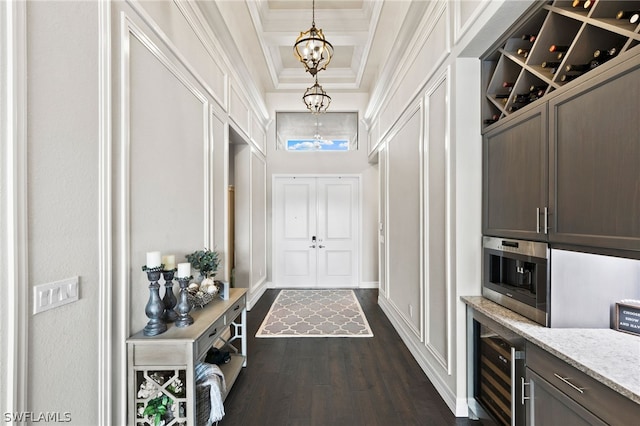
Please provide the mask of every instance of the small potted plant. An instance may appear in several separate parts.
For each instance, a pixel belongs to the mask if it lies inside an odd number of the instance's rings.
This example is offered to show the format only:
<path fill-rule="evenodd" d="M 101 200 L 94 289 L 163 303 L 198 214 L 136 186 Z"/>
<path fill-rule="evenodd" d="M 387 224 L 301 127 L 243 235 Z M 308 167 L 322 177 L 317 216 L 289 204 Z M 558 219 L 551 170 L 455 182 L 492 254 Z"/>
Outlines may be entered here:
<path fill-rule="evenodd" d="M 220 258 L 219 253 L 206 248 L 203 250 L 199 250 L 185 256 L 193 268 L 199 270 L 199 283 L 193 283 L 189 285 L 188 290 L 190 295 L 189 300 L 193 307 L 198 306 L 202 307 L 211 301 L 216 294 L 218 294 L 219 290 L 215 283 L 214 278 L 220 263 Z"/>
<path fill-rule="evenodd" d="M 193 268 L 198 270 L 200 274 L 204 278 L 212 278 L 216 274 L 220 261 L 218 252 L 210 250 L 206 248 L 203 250 L 199 250 L 187 255 L 186 258 L 190 263 Z"/>
<path fill-rule="evenodd" d="M 149 400 L 142 414 L 147 417 L 152 418 L 154 422 L 154 426 L 159 426 L 163 420 L 166 420 L 168 416 L 172 417 L 171 407 L 173 403 L 172 399 L 166 395 L 162 395 L 153 399 Z"/>

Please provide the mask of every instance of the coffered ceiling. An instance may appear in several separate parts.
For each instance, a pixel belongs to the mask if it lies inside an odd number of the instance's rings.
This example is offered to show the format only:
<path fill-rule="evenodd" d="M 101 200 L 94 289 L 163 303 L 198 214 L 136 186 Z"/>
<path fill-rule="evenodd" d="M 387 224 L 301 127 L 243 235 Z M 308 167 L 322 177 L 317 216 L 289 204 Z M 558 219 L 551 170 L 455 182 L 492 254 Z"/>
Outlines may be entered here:
<path fill-rule="evenodd" d="M 263 92 L 284 91 L 300 91 L 313 84 L 313 78 L 296 59 L 293 52 L 293 46 L 300 32 L 310 29 L 312 20 L 312 0 L 219 0 L 197 2 L 204 16 L 209 19 L 213 29 L 225 45 L 225 50 L 235 52 L 234 62 L 241 60 L 247 71 Z M 353 92 L 371 92 L 373 85 L 387 63 L 393 57 L 394 47 L 401 32 L 411 32 L 411 15 L 416 3 L 428 3 L 424 1 L 392 0 L 315 0 L 315 26 L 324 31 L 327 40 L 334 46 L 334 56 L 328 68 L 318 74 L 319 83 L 327 90 Z"/>

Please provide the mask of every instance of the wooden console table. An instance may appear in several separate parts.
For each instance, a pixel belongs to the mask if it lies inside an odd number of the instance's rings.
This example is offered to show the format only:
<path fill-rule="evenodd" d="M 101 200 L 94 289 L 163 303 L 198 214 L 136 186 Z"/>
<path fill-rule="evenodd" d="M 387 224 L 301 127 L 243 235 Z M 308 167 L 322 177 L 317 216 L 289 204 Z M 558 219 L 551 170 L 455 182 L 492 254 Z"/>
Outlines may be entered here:
<path fill-rule="evenodd" d="M 153 425 L 153 421 L 143 417 L 141 413 L 148 401 L 156 397 L 159 391 L 174 401 L 173 410 L 174 418 L 166 424 L 195 426 L 196 400 L 195 366 L 198 362 L 203 361 L 208 350 L 213 346 L 225 345 L 225 349 L 230 349 L 231 362 L 219 366 L 224 374 L 228 393 L 242 368 L 246 366 L 246 289 L 231 288 L 229 300 L 215 299 L 203 308 L 194 309 L 190 313 L 194 320 L 193 324 L 184 328 L 179 328 L 172 324 L 168 324 L 168 331 L 156 336 L 144 336 L 142 331 L 131 336 L 127 341 L 128 363 L 128 409 L 129 425 Z M 153 383 L 158 390 L 148 396 L 139 396 L 139 391 L 146 382 Z M 176 386 L 183 388 L 175 391 Z"/>

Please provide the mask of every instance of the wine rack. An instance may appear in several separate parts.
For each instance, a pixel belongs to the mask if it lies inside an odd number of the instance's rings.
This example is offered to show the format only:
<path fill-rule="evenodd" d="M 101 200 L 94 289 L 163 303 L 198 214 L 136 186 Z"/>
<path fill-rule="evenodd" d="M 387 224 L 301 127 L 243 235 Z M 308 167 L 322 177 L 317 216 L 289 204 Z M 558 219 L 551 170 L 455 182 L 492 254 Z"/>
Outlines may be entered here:
<path fill-rule="evenodd" d="M 482 102 L 483 128 L 487 129 L 499 120 L 538 104 L 552 92 L 561 91 L 565 85 L 575 85 L 587 74 L 601 71 L 615 65 L 618 60 L 640 44 L 640 18 L 632 17 L 636 11 L 640 14 L 640 1 L 612 1 L 604 0 L 590 1 L 556 0 L 552 1 L 542 1 L 523 16 L 493 48 L 482 57 L 482 84 L 485 89 Z"/>

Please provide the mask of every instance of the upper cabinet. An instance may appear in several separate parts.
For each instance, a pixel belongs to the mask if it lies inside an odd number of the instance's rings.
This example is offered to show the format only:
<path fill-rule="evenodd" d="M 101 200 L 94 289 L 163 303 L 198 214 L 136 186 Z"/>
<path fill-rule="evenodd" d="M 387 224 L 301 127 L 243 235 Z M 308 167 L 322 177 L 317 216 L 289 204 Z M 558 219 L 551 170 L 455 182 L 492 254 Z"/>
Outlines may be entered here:
<path fill-rule="evenodd" d="M 540 2 L 539 6 L 530 11 L 499 44 L 482 58 L 483 78 L 486 88 L 482 107 L 483 127 L 487 128 L 496 122 L 516 112 L 528 109 L 530 105 L 536 104 L 547 95 L 574 81 L 579 81 L 593 70 L 610 65 L 609 61 L 628 52 L 640 44 L 640 1 L 569 1 Z"/>
<path fill-rule="evenodd" d="M 640 54 L 616 68 L 556 97 L 549 102 L 550 180 L 550 202 L 551 219 L 550 239 L 555 242 L 610 248 L 640 251 Z"/>
<path fill-rule="evenodd" d="M 640 90 L 640 49 L 635 48 L 640 41 L 640 1 L 600 1 L 592 3 L 573 1 L 554 1 L 532 10 L 515 26 L 516 32 L 483 60 L 484 114 L 493 116 L 485 123 L 483 145 L 483 232 L 488 235 L 547 241 L 556 245 L 580 246 L 608 253 L 640 257 Z"/>
<path fill-rule="evenodd" d="M 540 105 L 527 114 L 505 122 L 485 134 L 483 142 L 483 234 L 488 235 L 497 235 L 507 237 L 534 240 L 546 240 L 546 233 L 548 189 L 547 122 L 546 105 Z"/>

